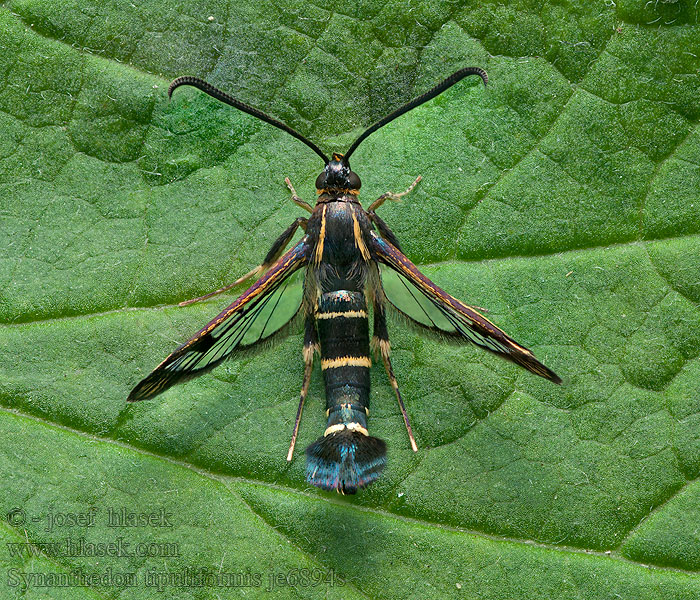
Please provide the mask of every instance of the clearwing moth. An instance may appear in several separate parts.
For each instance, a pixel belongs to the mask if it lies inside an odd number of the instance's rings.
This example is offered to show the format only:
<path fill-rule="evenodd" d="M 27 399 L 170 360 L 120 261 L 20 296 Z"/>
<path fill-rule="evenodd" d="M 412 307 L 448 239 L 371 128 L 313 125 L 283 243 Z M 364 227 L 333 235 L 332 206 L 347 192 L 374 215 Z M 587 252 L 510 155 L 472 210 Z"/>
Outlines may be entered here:
<path fill-rule="evenodd" d="M 370 135 L 394 119 L 440 94 L 468 75 L 478 75 L 486 86 L 487 72 L 475 66 L 459 70 L 428 91 L 377 122 L 358 137 L 345 154 L 333 153 L 330 160 L 316 145 L 285 124 L 194 77 L 180 77 L 170 84 L 168 95 L 183 84 L 195 87 L 216 99 L 279 128 L 306 144 L 324 160 L 325 167 L 316 180 L 317 200 L 314 208 L 298 197 L 289 179 L 285 180 L 295 204 L 311 213 L 309 218 L 299 217 L 279 236 L 260 265 L 230 285 L 182 305 L 205 299 L 259 275 L 257 281 L 203 328 L 171 354 L 131 391 L 128 401 L 150 399 L 175 384 L 204 373 L 225 360 L 282 332 L 298 313 L 305 321 L 303 355 L 305 366 L 302 387 L 287 460 L 291 460 L 311 376 L 314 354 L 319 353 L 326 391 L 327 427 L 323 435 L 306 449 L 306 477 L 310 484 L 349 495 L 377 480 L 386 464 L 386 442 L 368 434 L 370 348 L 381 358 L 399 404 L 412 449 L 418 450 L 391 363 L 386 317 L 387 304 L 421 328 L 460 342 L 471 342 L 557 384 L 561 378 L 535 358 L 532 352 L 511 338 L 472 307 L 460 302 L 426 278 L 402 252 L 396 236 L 375 211 L 387 200 L 396 200 L 411 191 L 420 180 L 419 176 L 404 193 L 384 193 L 365 210 L 358 201 L 361 180 L 348 163 L 354 151 Z M 283 253 L 300 226 L 305 234 L 291 250 Z M 294 284 L 294 273 L 303 272 L 303 289 Z M 373 310 L 373 335 L 369 336 L 368 305 Z"/>

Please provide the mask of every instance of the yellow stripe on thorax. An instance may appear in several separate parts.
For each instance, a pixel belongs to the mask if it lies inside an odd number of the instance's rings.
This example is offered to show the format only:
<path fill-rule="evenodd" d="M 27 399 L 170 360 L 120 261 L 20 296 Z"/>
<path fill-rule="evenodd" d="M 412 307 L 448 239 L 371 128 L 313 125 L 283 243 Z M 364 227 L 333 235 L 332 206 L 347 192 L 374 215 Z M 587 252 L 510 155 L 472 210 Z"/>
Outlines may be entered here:
<path fill-rule="evenodd" d="M 320 231 L 319 238 L 316 245 L 314 256 L 314 262 L 318 265 L 320 265 L 322 261 L 324 248 L 324 244 L 326 232 L 326 210 L 327 208 L 325 204 L 322 209 Z"/>
<path fill-rule="evenodd" d="M 354 235 L 355 243 L 362 256 L 365 261 L 369 261 L 371 257 L 368 249 L 365 243 L 363 238 L 361 229 L 358 220 L 354 211 L 352 212 L 353 224 L 353 231 Z"/>

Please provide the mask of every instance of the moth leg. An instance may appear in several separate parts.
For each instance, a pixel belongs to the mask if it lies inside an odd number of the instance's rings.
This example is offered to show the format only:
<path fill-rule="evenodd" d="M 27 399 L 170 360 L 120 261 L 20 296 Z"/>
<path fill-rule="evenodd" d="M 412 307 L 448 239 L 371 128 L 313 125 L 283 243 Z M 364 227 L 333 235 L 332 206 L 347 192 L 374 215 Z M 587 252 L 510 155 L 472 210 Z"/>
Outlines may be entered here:
<path fill-rule="evenodd" d="M 287 461 L 291 461 L 296 441 L 305 399 L 307 395 L 310 382 L 312 369 L 314 352 L 318 351 L 319 347 L 315 325 L 313 318 L 307 316 L 306 321 L 303 354 L 305 364 L 305 368 L 299 403 L 292 435 L 290 446 L 287 457 Z"/>
<path fill-rule="evenodd" d="M 283 232 L 273 244 L 270 250 L 262 263 L 232 283 L 225 286 L 219 289 L 199 297 L 180 302 L 178 306 L 186 306 L 198 302 L 227 291 L 249 279 L 254 276 L 266 271 L 282 254 L 284 250 L 291 240 L 298 227 L 301 227 L 305 232 L 308 219 L 299 217 Z"/>
<path fill-rule="evenodd" d="M 306 202 L 301 199 L 297 194 L 289 178 L 285 178 L 285 182 L 290 191 L 292 195 L 292 201 L 299 206 L 310 213 L 313 213 L 313 208 Z"/>
<path fill-rule="evenodd" d="M 387 200 L 398 201 L 402 197 L 406 195 L 412 191 L 421 180 L 422 176 L 419 175 L 415 180 L 404 192 L 398 193 L 388 192 L 381 195 L 378 199 L 373 202 L 367 210 L 369 212 L 373 212 L 378 208 Z"/>
<path fill-rule="evenodd" d="M 395 235 L 384 221 L 373 211 L 367 211 L 367 215 L 371 222 L 375 224 L 380 235 L 399 250 L 402 251 L 400 244 Z"/>
<path fill-rule="evenodd" d="M 389 379 L 396 396 L 408 434 L 412 450 L 415 452 L 418 451 L 415 439 L 403 401 L 399 390 L 398 383 L 394 374 L 390 359 L 390 345 L 386 323 L 386 316 L 383 304 L 377 299 L 375 299 L 374 306 L 374 329 L 372 341 L 372 345 L 376 352 L 380 353 Z"/>

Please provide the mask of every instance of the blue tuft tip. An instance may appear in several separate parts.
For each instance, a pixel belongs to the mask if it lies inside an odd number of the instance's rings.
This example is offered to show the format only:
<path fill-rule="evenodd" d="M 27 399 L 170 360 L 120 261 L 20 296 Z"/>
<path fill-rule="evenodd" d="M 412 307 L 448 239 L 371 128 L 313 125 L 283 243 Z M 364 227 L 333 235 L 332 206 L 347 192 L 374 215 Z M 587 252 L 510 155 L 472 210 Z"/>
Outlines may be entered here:
<path fill-rule="evenodd" d="M 344 430 L 321 438 L 309 446 L 306 450 L 307 461 L 306 470 L 307 481 L 313 485 L 326 490 L 334 490 L 344 494 L 352 494 L 367 486 L 378 478 L 386 464 L 386 443 L 381 439 L 367 436 L 357 431 Z"/>

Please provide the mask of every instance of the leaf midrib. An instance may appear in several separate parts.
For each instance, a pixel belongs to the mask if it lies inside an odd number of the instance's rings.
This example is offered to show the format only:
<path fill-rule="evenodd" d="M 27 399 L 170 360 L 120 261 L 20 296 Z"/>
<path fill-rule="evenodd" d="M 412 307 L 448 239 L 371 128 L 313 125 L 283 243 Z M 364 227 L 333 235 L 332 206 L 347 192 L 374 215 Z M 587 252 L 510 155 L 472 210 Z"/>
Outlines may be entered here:
<path fill-rule="evenodd" d="M 671 240 L 700 239 L 700 232 L 682 235 L 651 239 L 631 240 L 623 242 L 568 249 L 546 253 L 527 255 L 513 255 L 480 259 L 448 260 L 422 263 L 414 262 L 419 268 L 430 269 L 458 265 L 485 265 L 501 263 L 511 261 L 528 261 L 533 259 L 539 259 L 606 250 L 624 249 L 630 247 L 646 247 L 651 244 Z M 149 311 L 158 311 L 168 309 L 181 308 L 178 303 L 159 303 L 148 306 L 129 306 L 95 312 L 88 312 L 63 316 L 22 320 L 16 319 L 10 323 L 0 323 L 0 328 L 15 328 L 46 325 L 83 319 L 107 317 L 128 312 Z M 670 289 L 680 294 L 655 267 L 652 259 L 648 256 L 649 264 Z M 222 302 L 218 300 L 208 300 L 198 304 L 202 306 L 221 306 Z M 220 298 L 229 298 L 236 297 L 239 293 L 235 292 L 231 294 L 224 294 Z M 683 296 L 699 310 L 700 308 L 694 300 Z"/>
<path fill-rule="evenodd" d="M 261 480 L 226 475 L 213 472 L 183 460 L 179 460 L 167 455 L 157 453 L 120 441 L 91 434 L 63 425 L 46 421 L 33 415 L 14 409 L 0 407 L 0 412 L 38 423 L 43 426 L 60 430 L 92 442 L 97 442 L 131 451 L 140 455 L 165 461 L 171 465 L 188 470 L 206 479 L 223 485 L 230 493 L 234 493 L 229 486 L 239 482 L 289 494 L 297 494 L 314 501 L 321 501 L 379 517 L 396 519 L 409 524 L 490 540 L 496 542 L 565 553 L 593 556 L 606 560 L 613 560 L 638 566 L 691 575 L 697 572 L 668 566 L 637 562 L 624 557 L 615 550 L 596 551 L 558 544 L 551 544 L 520 538 L 501 536 L 403 515 L 386 510 L 356 504 L 331 496 L 327 497 L 310 493 L 294 488 Z M 271 524 L 246 501 L 245 505 L 272 530 L 279 533 L 280 529 Z M 650 514 L 655 514 L 660 506 L 664 505 L 689 485 L 700 479 L 689 481 Z M 625 540 L 645 522 L 646 518 L 631 528 L 625 537 Z M 316 562 L 315 558 L 302 550 L 290 540 L 311 561 Z M 236 497 L 240 499 L 240 494 L 235 493 Z"/>

